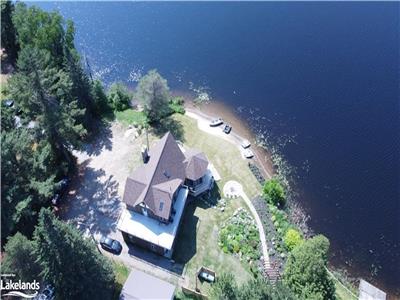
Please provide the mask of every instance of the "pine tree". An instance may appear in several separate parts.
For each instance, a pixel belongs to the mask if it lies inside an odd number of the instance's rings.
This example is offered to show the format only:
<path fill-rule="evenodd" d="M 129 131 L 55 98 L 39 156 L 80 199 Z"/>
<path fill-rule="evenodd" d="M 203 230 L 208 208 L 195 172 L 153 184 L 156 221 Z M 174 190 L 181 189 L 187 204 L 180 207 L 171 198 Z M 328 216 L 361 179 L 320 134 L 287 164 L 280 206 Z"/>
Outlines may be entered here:
<path fill-rule="evenodd" d="M 16 31 L 12 20 L 12 16 L 14 9 L 14 4 L 10 1 L 1 1 L 1 45 L 5 50 L 11 63 L 11 64 L 15 65 L 19 48 L 17 41 L 16 35 Z"/>
<path fill-rule="evenodd" d="M 45 141 L 35 141 L 32 131 L 24 127 L 10 131 L 1 133 L 1 162 L 2 160 L 1 175 L 2 179 L 1 186 L 2 207 L 1 214 L 1 228 L 2 238 L 6 238 L 10 234 L 14 233 L 18 230 L 28 235 L 32 233 L 34 224 L 36 223 L 36 207 L 40 207 L 46 204 L 53 192 L 55 181 L 55 159 L 50 145 Z"/>
<path fill-rule="evenodd" d="M 4 248 L 5 252 L 4 258 L 2 262 L 2 273 L 10 273 L 15 274 L 17 278 L 14 280 L 20 280 L 30 282 L 34 280 L 40 281 L 40 271 L 41 273 L 40 265 L 36 262 L 36 258 L 34 253 L 35 249 L 35 242 L 28 240 L 25 236 L 18 232 L 14 236 L 10 237 L 7 243 Z"/>
<path fill-rule="evenodd" d="M 17 64 L 19 72 L 10 78 L 9 83 L 9 92 L 12 98 L 16 101 L 23 112 L 23 118 L 27 121 L 36 121 L 37 127 L 49 141 L 51 145 L 63 155 L 67 161 L 69 157 L 67 150 L 79 146 L 81 137 L 87 132 L 78 121 L 85 111 L 77 107 L 77 101 L 71 97 L 71 91 L 72 83 L 68 75 L 63 71 L 53 67 L 49 53 L 44 50 L 40 50 L 29 47 L 24 47 L 20 52 Z"/>
<path fill-rule="evenodd" d="M 39 223 L 35 230 L 34 237 L 37 246 L 35 252 L 42 268 L 42 275 L 46 281 L 50 283 L 55 287 L 57 295 L 60 299 L 109 299 L 112 292 L 114 281 L 114 275 L 112 267 L 109 260 L 100 254 L 91 240 L 84 239 L 77 229 L 71 225 L 58 220 L 48 209 L 42 209 L 40 213 Z"/>

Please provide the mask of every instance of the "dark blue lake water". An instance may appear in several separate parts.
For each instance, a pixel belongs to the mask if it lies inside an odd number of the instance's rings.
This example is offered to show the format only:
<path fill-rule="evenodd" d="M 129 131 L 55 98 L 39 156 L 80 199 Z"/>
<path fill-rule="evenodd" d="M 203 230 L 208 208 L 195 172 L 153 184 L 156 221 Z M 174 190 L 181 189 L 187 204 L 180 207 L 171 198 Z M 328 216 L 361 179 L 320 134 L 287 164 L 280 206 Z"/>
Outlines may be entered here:
<path fill-rule="evenodd" d="M 270 137 L 296 171 L 299 193 L 298 200 L 311 216 L 310 225 L 315 232 L 327 235 L 332 243 L 332 263 L 338 266 L 347 266 L 352 273 L 371 280 L 388 291 L 399 294 L 400 278 L 400 182 L 399 3 L 334 3 L 149 3 L 40 3 L 44 9 L 59 9 L 62 15 L 73 20 L 76 26 L 76 42 L 79 50 L 87 56 L 93 72 L 107 83 L 118 79 L 133 85 L 139 75 L 152 68 L 157 68 L 168 80 L 172 88 L 182 90 L 203 88 L 214 98 L 238 110 L 243 118 L 259 121 L 253 129 Z"/>

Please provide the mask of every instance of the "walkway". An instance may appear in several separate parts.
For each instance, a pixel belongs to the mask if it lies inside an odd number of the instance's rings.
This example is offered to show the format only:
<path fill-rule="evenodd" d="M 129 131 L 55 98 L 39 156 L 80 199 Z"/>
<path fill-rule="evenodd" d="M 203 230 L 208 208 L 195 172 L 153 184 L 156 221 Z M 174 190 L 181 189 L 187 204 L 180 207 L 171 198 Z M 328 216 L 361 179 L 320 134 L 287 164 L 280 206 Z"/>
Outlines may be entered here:
<path fill-rule="evenodd" d="M 235 197 L 240 196 L 245 202 L 253 216 L 256 222 L 259 233 L 261 243 L 262 251 L 264 266 L 265 270 L 271 269 L 271 267 L 265 233 L 261 220 L 257 212 L 252 203 L 248 197 L 243 190 L 242 185 L 235 181 L 228 181 L 225 185 L 223 189 L 224 195 L 227 197 Z"/>

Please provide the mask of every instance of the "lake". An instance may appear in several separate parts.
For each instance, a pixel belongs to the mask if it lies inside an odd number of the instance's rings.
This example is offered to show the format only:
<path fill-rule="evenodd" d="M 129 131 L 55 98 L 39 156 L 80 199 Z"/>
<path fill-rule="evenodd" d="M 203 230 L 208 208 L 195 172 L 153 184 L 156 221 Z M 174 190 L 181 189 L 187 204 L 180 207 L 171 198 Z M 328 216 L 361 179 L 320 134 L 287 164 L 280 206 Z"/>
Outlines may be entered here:
<path fill-rule="evenodd" d="M 297 199 L 311 217 L 309 225 L 317 233 L 323 233 L 331 240 L 332 252 L 331 263 L 339 267 L 346 267 L 355 276 L 362 276 L 393 294 L 400 295 L 400 178 L 399 3 L 343 2 L 320 3 L 316 2 L 259 3 L 194 3 L 143 3 L 125 2 L 119 3 L 66 2 L 62 3 L 37 3 L 47 10 L 58 9 L 62 15 L 73 20 L 76 26 L 76 46 L 87 58 L 94 75 L 107 83 L 119 80 L 133 86 L 140 75 L 155 67 L 168 81 L 171 88 L 184 91 L 197 90 L 207 91 L 215 101 L 220 101 L 231 107 L 243 118 L 252 123 L 254 132 L 267 138 L 270 144 L 274 144 L 292 167 L 296 178 Z"/>

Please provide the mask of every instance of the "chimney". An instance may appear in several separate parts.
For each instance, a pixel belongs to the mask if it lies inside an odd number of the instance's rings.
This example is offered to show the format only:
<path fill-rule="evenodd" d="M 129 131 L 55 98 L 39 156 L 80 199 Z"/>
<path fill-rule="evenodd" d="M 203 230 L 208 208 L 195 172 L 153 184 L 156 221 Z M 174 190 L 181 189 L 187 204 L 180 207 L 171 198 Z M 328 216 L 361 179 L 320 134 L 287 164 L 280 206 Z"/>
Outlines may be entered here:
<path fill-rule="evenodd" d="M 148 153 L 148 149 L 147 147 L 143 147 L 141 151 L 143 161 L 145 164 L 149 161 L 150 157 Z"/>

